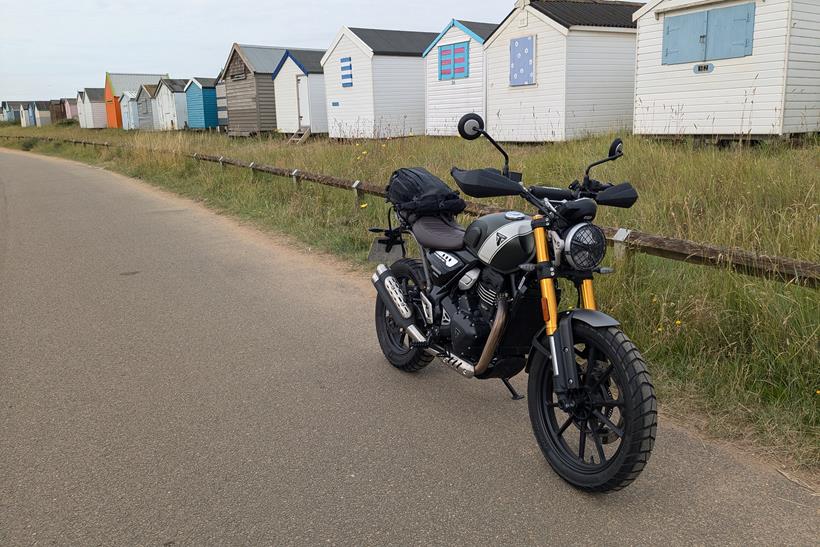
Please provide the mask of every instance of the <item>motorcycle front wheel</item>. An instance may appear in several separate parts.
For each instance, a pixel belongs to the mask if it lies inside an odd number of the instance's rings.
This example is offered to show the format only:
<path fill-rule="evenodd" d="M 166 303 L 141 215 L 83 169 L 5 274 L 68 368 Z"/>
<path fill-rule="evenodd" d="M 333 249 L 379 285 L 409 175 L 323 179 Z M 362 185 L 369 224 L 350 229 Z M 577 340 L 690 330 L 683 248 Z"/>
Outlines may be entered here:
<path fill-rule="evenodd" d="M 589 492 L 605 492 L 621 489 L 635 480 L 647 463 L 655 440 L 657 421 L 657 406 L 653 387 L 641 354 L 623 332 L 615 328 L 594 328 L 580 322 L 573 325 L 576 362 L 581 387 L 570 394 L 571 408 L 562 411 L 553 388 L 553 369 L 550 357 L 533 360 L 528 383 L 529 412 L 534 433 L 542 452 L 556 473 L 575 487 Z"/>

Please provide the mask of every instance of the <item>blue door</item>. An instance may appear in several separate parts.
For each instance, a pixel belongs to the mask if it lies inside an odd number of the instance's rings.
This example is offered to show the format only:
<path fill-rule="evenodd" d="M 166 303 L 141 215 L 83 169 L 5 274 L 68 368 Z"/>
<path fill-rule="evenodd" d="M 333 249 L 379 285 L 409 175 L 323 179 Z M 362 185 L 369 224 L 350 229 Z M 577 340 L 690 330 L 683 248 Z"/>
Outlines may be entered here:
<path fill-rule="evenodd" d="M 708 10 L 708 25 L 706 51 L 706 59 L 710 60 L 740 57 L 751 55 L 753 38 L 755 7 L 754 2 L 741 5 L 717 9 Z"/>

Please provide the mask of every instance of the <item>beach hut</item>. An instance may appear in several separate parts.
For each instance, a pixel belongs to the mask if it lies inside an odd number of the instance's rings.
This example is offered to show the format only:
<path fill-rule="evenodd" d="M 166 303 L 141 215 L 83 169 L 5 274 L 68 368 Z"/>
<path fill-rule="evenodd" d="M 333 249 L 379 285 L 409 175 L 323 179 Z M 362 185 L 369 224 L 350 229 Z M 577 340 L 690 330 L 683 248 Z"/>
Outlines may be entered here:
<path fill-rule="evenodd" d="M 144 84 L 152 84 L 157 82 L 161 78 L 167 78 L 168 74 L 142 74 L 114 73 L 106 72 L 105 83 L 105 102 L 107 126 L 111 128 L 123 128 L 122 115 L 122 110 L 120 102 L 120 98 L 125 92 L 129 92 L 135 96 L 140 86 Z"/>
<path fill-rule="evenodd" d="M 188 127 L 192 129 L 205 129 L 216 128 L 218 124 L 217 109 L 216 82 L 216 78 L 192 78 L 186 85 L 184 89 L 186 100 L 188 119 Z"/>
<path fill-rule="evenodd" d="M 86 128 L 86 117 L 84 105 L 85 94 L 84 90 L 78 90 L 76 99 L 77 109 L 77 117 L 79 124 L 81 128 Z"/>
<path fill-rule="evenodd" d="M 302 136 L 313 133 L 328 133 L 328 127 L 324 77 L 321 61 L 325 50 L 288 49 L 272 74 L 275 90 L 277 127 L 280 132 L 295 134 Z"/>
<path fill-rule="evenodd" d="M 66 114 L 64 108 L 63 103 L 61 99 L 56 99 L 49 101 L 49 110 L 51 123 L 55 123 L 66 118 Z"/>
<path fill-rule="evenodd" d="M 26 101 L 2 101 L 2 117 L 3 121 L 12 122 L 20 122 L 20 108 Z"/>
<path fill-rule="evenodd" d="M 425 103 L 424 51 L 436 37 L 437 33 L 343 27 L 338 33 L 321 61 L 325 77 L 329 136 L 335 138 L 376 138 L 424 134 Z"/>
<path fill-rule="evenodd" d="M 218 130 L 227 132 L 229 122 L 228 121 L 227 95 L 226 90 L 226 85 L 223 77 L 224 75 L 224 70 L 219 73 L 215 87 L 216 93 Z"/>
<path fill-rule="evenodd" d="M 34 109 L 33 103 L 29 102 L 20 104 L 19 109 L 19 114 L 20 122 L 22 127 L 32 127 L 36 126 L 35 118 Z"/>
<path fill-rule="evenodd" d="M 484 116 L 485 79 L 483 44 L 498 24 L 473 22 L 453 19 L 427 48 L 424 53 L 426 85 L 425 114 L 425 126 L 427 135 L 457 135 L 457 122 L 464 113 L 474 112 Z"/>
<path fill-rule="evenodd" d="M 34 115 L 34 121 L 36 126 L 39 127 L 47 126 L 52 124 L 50 109 L 50 101 L 33 101 L 30 106 L 30 108 Z"/>
<path fill-rule="evenodd" d="M 272 74 L 285 52 L 284 48 L 238 44 L 234 43 L 232 47 L 224 69 L 223 68 L 228 118 L 228 134 L 244 136 L 277 130 L 274 84 L 272 78 Z"/>
<path fill-rule="evenodd" d="M 63 110 L 67 119 L 78 119 L 78 104 L 76 98 L 62 98 L 61 101 L 63 106 Z"/>
<path fill-rule="evenodd" d="M 126 130 L 133 130 L 138 128 L 138 112 L 135 92 L 126 91 L 120 96 L 119 101 L 121 112 L 122 128 Z"/>
<path fill-rule="evenodd" d="M 137 109 L 137 125 L 140 130 L 156 130 L 159 126 L 159 117 L 158 110 L 155 105 L 155 100 L 157 84 L 142 84 L 136 95 Z"/>
<path fill-rule="evenodd" d="M 497 140 L 531 142 L 558 141 L 631 128 L 632 123 L 635 64 L 635 25 L 631 16 L 642 4 L 601 0 L 518 0 L 513 10 L 485 42 L 485 61 L 487 73 L 486 109 L 488 130 Z"/>
<path fill-rule="evenodd" d="M 105 96 L 105 88 L 86 88 L 80 93 L 78 93 L 78 109 L 82 112 L 84 120 L 84 125 L 81 118 L 81 127 L 90 128 L 107 128 L 107 122 Z M 79 108 L 79 100 L 82 99 L 82 109 Z"/>
<path fill-rule="evenodd" d="M 637 23 L 637 60 L 634 117 L 634 131 L 639 134 L 662 135 L 759 136 L 778 136 L 820 131 L 820 3 L 816 0 L 749 0 L 729 1 L 705 0 L 694 2 L 651 0 L 632 16 Z"/>
<path fill-rule="evenodd" d="M 158 111 L 158 124 L 154 129 L 163 130 L 176 130 L 186 128 L 188 120 L 186 95 L 184 91 L 188 80 L 182 79 L 163 78 L 159 80 L 154 100 L 154 106 Z"/>

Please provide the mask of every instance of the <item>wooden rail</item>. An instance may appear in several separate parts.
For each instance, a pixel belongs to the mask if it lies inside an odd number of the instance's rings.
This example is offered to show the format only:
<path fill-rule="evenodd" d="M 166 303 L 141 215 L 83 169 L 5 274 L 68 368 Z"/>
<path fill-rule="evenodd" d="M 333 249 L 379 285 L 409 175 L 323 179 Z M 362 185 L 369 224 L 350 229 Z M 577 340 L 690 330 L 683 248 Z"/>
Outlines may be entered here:
<path fill-rule="evenodd" d="M 820 264 L 788 258 L 764 255 L 732 247 L 722 247 L 685 240 L 655 235 L 635 230 L 609 227 L 602 227 L 609 242 L 627 250 L 688 263 L 729 268 L 745 274 L 813 287 L 820 285 Z M 327 175 L 296 169 L 285 168 L 219 156 L 196 153 L 184 154 L 180 155 L 196 160 L 252 170 L 291 179 L 295 182 L 308 181 L 336 188 L 352 190 L 356 203 L 366 194 L 385 197 L 384 185 L 364 181 L 344 179 Z M 0 135 L 0 138 L 25 140 L 30 139 L 79 145 L 112 148 L 125 148 L 125 146 L 106 142 L 97 142 L 49 137 Z M 504 209 L 474 202 L 467 202 L 466 212 L 473 215 L 481 215 L 500 211 Z M 153 151 L 169 153 L 166 149 Z"/>

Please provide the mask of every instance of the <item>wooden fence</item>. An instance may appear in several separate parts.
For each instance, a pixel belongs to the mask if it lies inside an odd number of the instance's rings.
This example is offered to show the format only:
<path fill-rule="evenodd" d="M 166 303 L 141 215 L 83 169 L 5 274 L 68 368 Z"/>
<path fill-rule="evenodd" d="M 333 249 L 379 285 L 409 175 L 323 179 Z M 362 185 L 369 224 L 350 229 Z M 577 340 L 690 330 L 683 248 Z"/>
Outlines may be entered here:
<path fill-rule="evenodd" d="M 602 226 L 608 240 L 620 249 L 695 264 L 730 268 L 744 274 L 814 287 L 820 286 L 820 264 L 788 258 L 763 255 L 740 249 L 699 243 L 692 241 L 655 235 L 635 230 Z M 285 168 L 207 154 L 191 153 L 182 155 L 198 161 L 215 163 L 220 165 L 246 169 L 292 179 L 295 183 L 307 181 L 337 188 L 349 190 L 357 205 L 364 194 L 385 197 L 384 185 L 365 181 L 344 179 L 293 168 Z M 2 135 L 0 138 L 23 140 L 27 139 L 74 144 L 85 146 L 126 148 L 122 146 L 110 143 L 48 137 L 8 136 Z M 480 215 L 504 210 L 475 202 L 467 202 L 467 214 Z M 165 150 L 153 150 L 159 152 L 171 153 Z"/>

